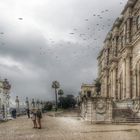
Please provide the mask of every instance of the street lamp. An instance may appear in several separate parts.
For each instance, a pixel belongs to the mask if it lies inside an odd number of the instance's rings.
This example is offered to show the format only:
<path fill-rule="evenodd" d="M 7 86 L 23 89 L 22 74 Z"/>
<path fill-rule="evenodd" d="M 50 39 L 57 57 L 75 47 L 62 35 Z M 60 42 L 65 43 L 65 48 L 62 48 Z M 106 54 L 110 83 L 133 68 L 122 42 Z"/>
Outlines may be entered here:
<path fill-rule="evenodd" d="M 26 109 L 29 109 L 29 101 L 27 96 L 26 98 L 26 102 L 25 100 L 26 105 Z"/>
<path fill-rule="evenodd" d="M 26 98 L 26 102 L 25 100 L 26 106 L 26 110 L 28 117 L 29 118 L 30 118 L 30 114 L 29 101 L 27 96 Z"/>
<path fill-rule="evenodd" d="M 19 100 L 17 95 L 16 97 L 16 101 L 15 99 L 16 106 L 16 110 L 18 115 L 20 114 L 19 105 Z"/>
<path fill-rule="evenodd" d="M 41 100 L 40 104 L 41 106 L 40 109 L 41 107 L 41 111 L 42 113 L 43 106 L 43 102 Z"/>
<path fill-rule="evenodd" d="M 40 107 L 40 102 L 41 101 L 37 100 L 36 103 L 38 110 Z"/>
<path fill-rule="evenodd" d="M 33 97 L 31 104 L 33 109 L 35 108 L 35 102 Z"/>

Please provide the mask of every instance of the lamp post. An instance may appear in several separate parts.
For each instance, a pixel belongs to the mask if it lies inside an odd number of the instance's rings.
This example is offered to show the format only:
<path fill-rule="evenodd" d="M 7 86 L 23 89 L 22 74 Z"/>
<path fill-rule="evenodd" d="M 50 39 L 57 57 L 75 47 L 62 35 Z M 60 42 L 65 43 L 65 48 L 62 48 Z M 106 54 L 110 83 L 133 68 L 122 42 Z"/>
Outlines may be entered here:
<path fill-rule="evenodd" d="M 28 97 L 26 97 L 26 103 L 25 101 L 26 105 L 26 111 L 29 119 L 30 117 L 30 109 Z"/>
<path fill-rule="evenodd" d="M 38 100 L 36 101 L 37 109 L 40 109 L 40 101 Z"/>
<path fill-rule="evenodd" d="M 35 107 L 35 102 L 33 97 L 31 104 L 33 110 Z"/>
<path fill-rule="evenodd" d="M 27 96 L 26 98 L 26 102 L 25 100 L 26 105 L 26 109 L 29 109 L 29 101 Z"/>
<path fill-rule="evenodd" d="M 43 102 L 41 100 L 40 104 L 41 108 L 40 106 L 41 109 L 41 113 L 42 112 L 43 106 Z"/>
<path fill-rule="evenodd" d="M 16 107 L 17 115 L 20 115 L 19 104 L 19 99 L 17 95 L 16 97 L 16 101 L 15 99 Z"/>

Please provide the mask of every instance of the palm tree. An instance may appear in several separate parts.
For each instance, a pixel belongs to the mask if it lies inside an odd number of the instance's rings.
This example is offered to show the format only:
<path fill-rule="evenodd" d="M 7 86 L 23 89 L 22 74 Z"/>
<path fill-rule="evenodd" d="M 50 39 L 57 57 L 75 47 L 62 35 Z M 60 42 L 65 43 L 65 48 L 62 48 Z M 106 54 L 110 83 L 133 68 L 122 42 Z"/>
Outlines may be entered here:
<path fill-rule="evenodd" d="M 64 93 L 65 92 L 61 89 L 58 90 L 58 95 L 60 96 L 59 101 L 60 99 L 61 109 L 62 107 L 62 99 L 61 98 Z"/>
<path fill-rule="evenodd" d="M 52 84 L 52 88 L 56 89 L 55 90 L 55 94 L 56 102 L 55 107 L 55 111 L 57 111 L 57 90 L 60 86 L 60 85 L 58 81 L 53 81 Z"/>
<path fill-rule="evenodd" d="M 61 89 L 58 90 L 58 95 L 62 96 L 64 93 L 65 92 Z"/>

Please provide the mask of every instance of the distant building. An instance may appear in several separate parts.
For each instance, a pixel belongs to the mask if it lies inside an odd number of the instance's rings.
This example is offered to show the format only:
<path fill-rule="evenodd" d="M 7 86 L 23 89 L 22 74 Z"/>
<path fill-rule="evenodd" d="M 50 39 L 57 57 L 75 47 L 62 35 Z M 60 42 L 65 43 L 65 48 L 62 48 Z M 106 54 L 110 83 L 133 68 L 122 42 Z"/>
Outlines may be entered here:
<path fill-rule="evenodd" d="M 82 84 L 81 89 L 81 96 L 84 97 L 91 98 L 89 97 L 94 97 L 96 95 L 95 86 L 94 84 Z"/>
<path fill-rule="evenodd" d="M 7 120 L 8 119 L 8 115 L 10 115 L 9 112 L 9 106 L 10 92 L 11 86 L 8 81 L 7 79 L 3 79 L 5 80 L 0 80 L 0 120 Z"/>

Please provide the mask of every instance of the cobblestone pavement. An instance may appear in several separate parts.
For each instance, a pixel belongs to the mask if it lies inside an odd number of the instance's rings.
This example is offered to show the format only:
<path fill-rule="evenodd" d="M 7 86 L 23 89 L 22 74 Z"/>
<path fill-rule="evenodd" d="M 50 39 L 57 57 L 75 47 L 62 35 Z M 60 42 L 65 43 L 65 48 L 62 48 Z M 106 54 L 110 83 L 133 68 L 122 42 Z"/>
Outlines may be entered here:
<path fill-rule="evenodd" d="M 140 140 L 140 124 L 119 125 L 105 124 L 99 124 L 97 125 L 88 123 L 83 121 L 78 118 L 74 117 L 55 117 L 47 116 L 46 113 L 43 117 L 42 124 L 43 122 L 43 127 L 41 130 L 32 128 L 32 124 L 31 120 L 26 118 L 25 116 L 23 117 L 18 118 L 15 120 L 13 120 L 6 122 L 0 124 L 0 140 Z"/>

